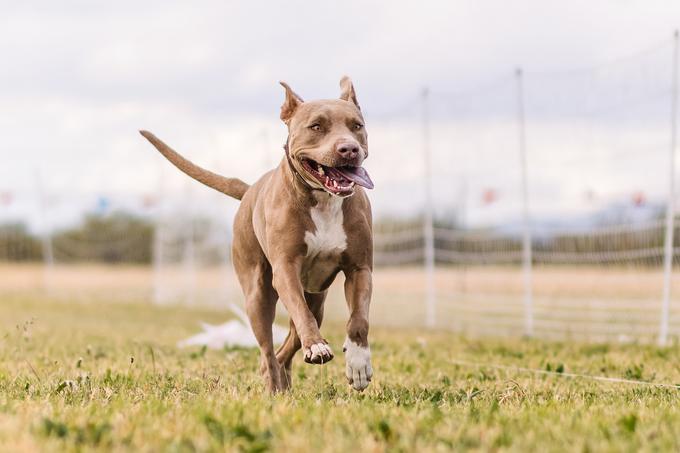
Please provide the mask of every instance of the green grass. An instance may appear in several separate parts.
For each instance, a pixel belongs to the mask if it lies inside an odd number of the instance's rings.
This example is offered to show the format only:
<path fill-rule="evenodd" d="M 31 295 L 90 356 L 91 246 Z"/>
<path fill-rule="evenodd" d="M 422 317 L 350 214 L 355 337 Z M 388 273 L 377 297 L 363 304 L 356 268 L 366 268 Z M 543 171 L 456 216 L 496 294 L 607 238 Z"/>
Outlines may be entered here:
<path fill-rule="evenodd" d="M 468 340 L 445 333 L 372 328 L 375 377 L 367 392 L 357 394 L 346 385 L 341 347 L 342 325 L 328 325 L 323 331 L 338 355 L 333 362 L 322 367 L 303 364 L 298 357 L 294 366 L 294 391 L 272 397 L 264 393 L 257 370 L 258 351 L 249 349 L 215 351 L 176 349 L 175 342 L 197 331 L 197 321 L 222 322 L 227 314 L 216 310 L 154 307 L 147 304 L 70 303 L 15 296 L 0 298 L 0 451 L 87 451 L 96 449 L 142 451 L 446 451 L 450 450 L 547 451 L 652 451 L 680 449 L 680 390 L 596 382 L 456 365 L 452 359 L 522 366 L 561 372 L 579 372 L 641 380 L 680 382 L 680 349 L 638 345 L 603 345 L 543 342 L 536 340 Z"/>

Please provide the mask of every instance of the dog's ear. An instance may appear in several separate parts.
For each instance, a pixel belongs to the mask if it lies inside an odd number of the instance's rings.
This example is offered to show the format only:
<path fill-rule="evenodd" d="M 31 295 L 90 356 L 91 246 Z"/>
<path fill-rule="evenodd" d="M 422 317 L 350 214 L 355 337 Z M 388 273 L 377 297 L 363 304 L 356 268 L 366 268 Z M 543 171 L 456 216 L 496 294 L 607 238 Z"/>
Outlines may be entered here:
<path fill-rule="evenodd" d="M 360 109 L 359 103 L 358 103 L 355 90 L 351 80 L 348 76 L 343 76 L 340 81 L 340 85 L 341 89 L 340 99 L 350 102 L 354 103 L 356 107 Z"/>
<path fill-rule="evenodd" d="M 288 124 L 290 120 L 301 103 L 302 104 L 304 102 L 302 98 L 293 91 L 287 83 L 280 81 L 279 83 L 284 87 L 285 91 L 285 99 L 283 104 L 281 108 L 280 118 L 284 123 Z"/>

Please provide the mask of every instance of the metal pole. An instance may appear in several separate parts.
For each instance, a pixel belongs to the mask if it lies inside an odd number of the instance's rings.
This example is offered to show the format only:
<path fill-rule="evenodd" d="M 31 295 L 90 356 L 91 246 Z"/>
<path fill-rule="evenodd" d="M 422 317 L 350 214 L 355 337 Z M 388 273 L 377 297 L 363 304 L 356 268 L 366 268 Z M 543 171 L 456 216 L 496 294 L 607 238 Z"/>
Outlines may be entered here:
<path fill-rule="evenodd" d="M 36 187 L 38 192 L 40 212 L 43 229 L 42 236 L 42 246 L 44 266 L 43 281 L 43 286 L 48 295 L 52 289 L 52 277 L 54 266 L 54 255 L 52 237 L 47 213 L 48 203 L 45 194 L 40 169 L 35 169 Z"/>
<path fill-rule="evenodd" d="M 517 97 L 517 114 L 521 179 L 522 201 L 523 230 L 522 247 L 522 261 L 524 285 L 525 331 L 526 336 L 532 336 L 534 320 L 533 311 L 532 276 L 531 223 L 530 222 L 526 148 L 524 103 L 523 78 L 522 68 L 516 69 Z"/>
<path fill-rule="evenodd" d="M 165 212 L 164 193 L 165 193 L 164 174 L 163 168 L 159 167 L 158 190 L 158 196 L 156 208 L 153 249 L 153 266 L 154 270 L 153 277 L 153 303 L 158 304 L 165 302 L 165 294 L 163 291 L 163 271 L 164 257 L 163 248 L 165 241 L 164 216 Z"/>
<path fill-rule="evenodd" d="M 191 186 L 187 184 L 187 199 L 189 208 L 187 212 L 188 222 L 185 240 L 184 261 L 186 280 L 186 290 L 187 290 L 185 303 L 191 306 L 195 305 L 196 297 L 196 267 L 195 244 L 195 222 L 194 213 L 195 215 Z"/>
<path fill-rule="evenodd" d="M 677 142 L 678 90 L 678 29 L 674 33 L 674 39 L 672 65 L 671 119 L 671 131 L 669 173 L 669 190 L 666 214 L 666 225 L 664 251 L 664 265 L 663 288 L 661 317 L 659 333 L 659 344 L 664 346 L 667 342 L 669 325 L 669 315 L 671 291 L 674 244 L 675 188 L 675 150 Z"/>
<path fill-rule="evenodd" d="M 432 186 L 430 137 L 429 111 L 428 104 L 429 92 L 426 87 L 422 92 L 423 136 L 423 153 L 425 170 L 424 172 L 425 194 L 424 219 L 423 225 L 424 245 L 424 255 L 426 294 L 426 314 L 425 323 L 427 327 L 432 327 L 435 325 L 436 313 L 436 300 L 434 274 L 435 270 L 435 259 L 434 242 Z"/>
<path fill-rule="evenodd" d="M 231 216 L 223 207 L 224 199 L 223 195 L 215 192 L 213 196 L 216 206 L 219 206 L 218 212 L 224 214 L 224 218 L 220 217 L 211 222 L 211 229 L 216 239 L 215 243 L 219 245 L 220 257 L 219 272 L 221 284 L 218 293 L 217 302 L 221 304 L 225 301 L 230 300 L 231 291 L 235 286 L 233 270 L 231 260 L 231 228 L 229 228 Z M 265 171 L 270 171 L 272 168 L 272 162 L 270 154 L 268 154 L 268 137 L 266 128 L 262 128 L 262 132 L 263 142 L 266 146 L 263 146 L 264 155 L 269 156 L 266 163 L 267 167 Z M 220 169 L 219 163 L 215 161 L 213 168 Z"/>
<path fill-rule="evenodd" d="M 163 291 L 162 293 L 163 285 L 162 279 L 163 251 L 164 235 L 162 214 L 158 213 L 155 220 L 154 236 L 153 241 L 153 258 L 152 256 L 154 270 L 153 279 L 153 302 L 156 304 L 160 304 L 164 302 Z"/>
<path fill-rule="evenodd" d="M 468 182 L 467 177 L 468 173 L 466 164 L 465 169 L 465 173 L 462 179 L 462 184 L 460 198 L 460 212 L 459 229 L 466 234 L 467 230 L 467 212 Z M 464 259 L 461 264 L 461 283 L 460 287 L 461 293 L 466 293 L 467 289 L 467 264 Z M 465 252 L 464 246 L 464 242 L 461 243 L 462 252 Z"/>

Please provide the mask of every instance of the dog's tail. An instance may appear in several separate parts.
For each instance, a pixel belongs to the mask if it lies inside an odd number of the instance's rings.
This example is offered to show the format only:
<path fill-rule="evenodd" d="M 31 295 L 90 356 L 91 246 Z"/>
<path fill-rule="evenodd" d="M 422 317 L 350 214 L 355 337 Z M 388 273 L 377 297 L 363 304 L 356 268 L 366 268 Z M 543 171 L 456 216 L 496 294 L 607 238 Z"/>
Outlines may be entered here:
<path fill-rule="evenodd" d="M 150 132 L 141 129 L 140 133 L 165 157 L 180 170 L 189 176 L 206 185 L 233 198 L 240 200 L 248 189 L 250 185 L 236 178 L 228 178 L 214 173 L 196 165 L 179 154 Z"/>

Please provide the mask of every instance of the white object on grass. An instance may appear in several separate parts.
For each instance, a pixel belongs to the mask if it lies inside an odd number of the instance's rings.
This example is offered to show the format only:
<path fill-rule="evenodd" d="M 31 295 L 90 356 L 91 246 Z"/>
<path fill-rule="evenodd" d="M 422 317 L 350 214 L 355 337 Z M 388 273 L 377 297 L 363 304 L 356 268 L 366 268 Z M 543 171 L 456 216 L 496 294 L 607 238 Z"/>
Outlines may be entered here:
<path fill-rule="evenodd" d="M 221 349 L 225 347 L 256 347 L 258 344 L 250 326 L 248 318 L 242 309 L 231 302 L 229 306 L 238 319 L 231 320 L 221 325 L 213 325 L 202 322 L 201 326 L 204 331 L 178 343 L 178 347 L 197 346 L 205 346 L 211 349 Z M 287 333 L 286 329 L 274 323 L 273 328 L 273 338 L 275 344 L 280 344 L 285 340 Z"/>

